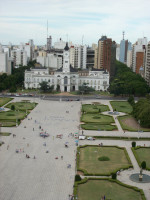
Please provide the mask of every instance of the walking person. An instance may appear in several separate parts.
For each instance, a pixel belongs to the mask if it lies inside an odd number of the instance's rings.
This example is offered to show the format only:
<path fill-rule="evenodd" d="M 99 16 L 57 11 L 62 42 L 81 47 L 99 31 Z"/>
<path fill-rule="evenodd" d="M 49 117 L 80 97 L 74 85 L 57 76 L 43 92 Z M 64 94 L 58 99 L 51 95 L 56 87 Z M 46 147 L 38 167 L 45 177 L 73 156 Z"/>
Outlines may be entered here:
<path fill-rule="evenodd" d="M 7 145 L 7 151 L 9 149 L 9 145 Z"/>

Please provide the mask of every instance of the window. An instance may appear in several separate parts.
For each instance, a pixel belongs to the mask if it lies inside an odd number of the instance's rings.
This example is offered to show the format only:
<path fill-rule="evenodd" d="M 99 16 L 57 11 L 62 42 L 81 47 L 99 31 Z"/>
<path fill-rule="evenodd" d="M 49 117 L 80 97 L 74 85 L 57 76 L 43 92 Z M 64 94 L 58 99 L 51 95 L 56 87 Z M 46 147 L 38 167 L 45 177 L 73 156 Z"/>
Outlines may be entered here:
<path fill-rule="evenodd" d="M 68 84 L 68 77 L 66 75 L 64 78 L 64 83 L 65 85 Z"/>
<path fill-rule="evenodd" d="M 68 63 L 68 61 L 65 61 L 65 63 Z"/>

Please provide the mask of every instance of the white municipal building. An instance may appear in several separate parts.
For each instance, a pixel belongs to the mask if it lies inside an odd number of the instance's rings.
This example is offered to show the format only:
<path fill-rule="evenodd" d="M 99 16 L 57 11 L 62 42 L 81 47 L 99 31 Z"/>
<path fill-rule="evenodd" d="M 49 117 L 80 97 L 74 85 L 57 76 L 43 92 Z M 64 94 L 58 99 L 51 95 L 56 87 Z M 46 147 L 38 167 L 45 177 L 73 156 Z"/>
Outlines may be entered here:
<path fill-rule="evenodd" d="M 44 81 L 48 82 L 50 86 L 53 85 L 55 90 L 58 89 L 62 92 L 78 91 L 79 87 L 80 86 L 84 84 L 82 83 L 87 83 L 88 87 L 92 87 L 97 91 L 105 91 L 108 89 L 109 85 L 109 73 L 101 69 L 99 69 L 83 70 L 79 71 L 71 66 L 69 60 L 69 48 L 67 43 L 66 42 L 66 47 L 64 48 L 63 57 L 63 66 L 59 69 L 55 71 L 50 71 L 49 68 L 42 68 L 44 67 L 38 68 L 31 68 L 30 70 L 26 70 L 25 73 L 25 77 L 24 86 L 26 89 L 31 88 L 38 88 L 41 86 L 38 84 Z"/>

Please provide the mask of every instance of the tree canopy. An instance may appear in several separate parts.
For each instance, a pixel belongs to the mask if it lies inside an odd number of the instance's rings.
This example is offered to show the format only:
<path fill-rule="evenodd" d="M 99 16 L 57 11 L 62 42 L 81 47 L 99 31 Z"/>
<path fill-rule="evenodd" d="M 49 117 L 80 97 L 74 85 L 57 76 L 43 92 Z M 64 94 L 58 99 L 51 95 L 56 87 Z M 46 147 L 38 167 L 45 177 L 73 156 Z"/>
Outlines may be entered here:
<path fill-rule="evenodd" d="M 110 91 L 110 93 L 114 93 L 116 95 L 130 95 L 141 96 L 145 96 L 150 90 L 150 89 L 147 84 L 145 80 L 140 75 L 135 73 L 129 68 L 124 64 L 118 61 L 116 61 L 116 70 L 114 79 L 111 81 L 109 89 Z"/>
<path fill-rule="evenodd" d="M 28 64 L 28 66 L 21 66 L 18 68 L 13 68 L 12 70 L 12 74 L 10 75 L 8 75 L 5 73 L 1 75 L 0 76 L 0 92 L 4 90 L 10 90 L 10 92 L 15 92 L 17 88 L 18 87 L 22 87 L 22 86 L 24 83 L 24 73 L 26 69 L 29 69 L 34 66 L 35 62 L 36 61 L 30 61 Z"/>
<path fill-rule="evenodd" d="M 48 83 L 49 82 L 44 81 L 40 83 L 39 82 L 40 88 L 40 90 L 44 92 L 52 92 L 54 88 L 53 84 L 51 87 Z"/>
<path fill-rule="evenodd" d="M 79 86 L 79 93 L 82 94 L 87 94 L 91 92 L 95 91 L 94 88 L 90 87 L 85 83 L 84 82 L 82 86 Z"/>
<path fill-rule="evenodd" d="M 136 103 L 135 104 L 133 107 L 133 116 L 139 121 L 141 126 L 146 128 L 150 128 L 150 99 L 148 98 L 144 99 L 141 99 Z"/>

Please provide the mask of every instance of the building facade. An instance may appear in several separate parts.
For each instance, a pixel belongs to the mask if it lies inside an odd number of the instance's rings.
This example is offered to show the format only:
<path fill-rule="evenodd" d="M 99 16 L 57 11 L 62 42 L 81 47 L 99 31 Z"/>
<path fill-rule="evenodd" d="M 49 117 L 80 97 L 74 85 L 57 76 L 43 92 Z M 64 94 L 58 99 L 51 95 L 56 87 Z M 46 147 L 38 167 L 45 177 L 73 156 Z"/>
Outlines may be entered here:
<path fill-rule="evenodd" d="M 25 75 L 24 86 L 26 89 L 31 88 L 38 88 L 40 87 L 39 83 L 43 82 L 41 81 L 47 81 L 50 86 L 53 85 L 55 90 L 59 88 L 60 91 L 63 92 L 78 91 L 80 86 L 84 83 L 88 84 L 89 87 L 93 87 L 94 89 L 98 91 L 102 90 L 103 91 L 108 89 L 109 85 L 109 73 L 102 69 L 82 70 L 79 71 L 71 66 L 70 63 L 70 54 L 68 45 L 66 43 L 66 45 L 63 52 L 63 65 L 60 69 L 53 71 L 51 71 L 47 68 L 35 68 L 28 70 L 25 71 Z"/>

